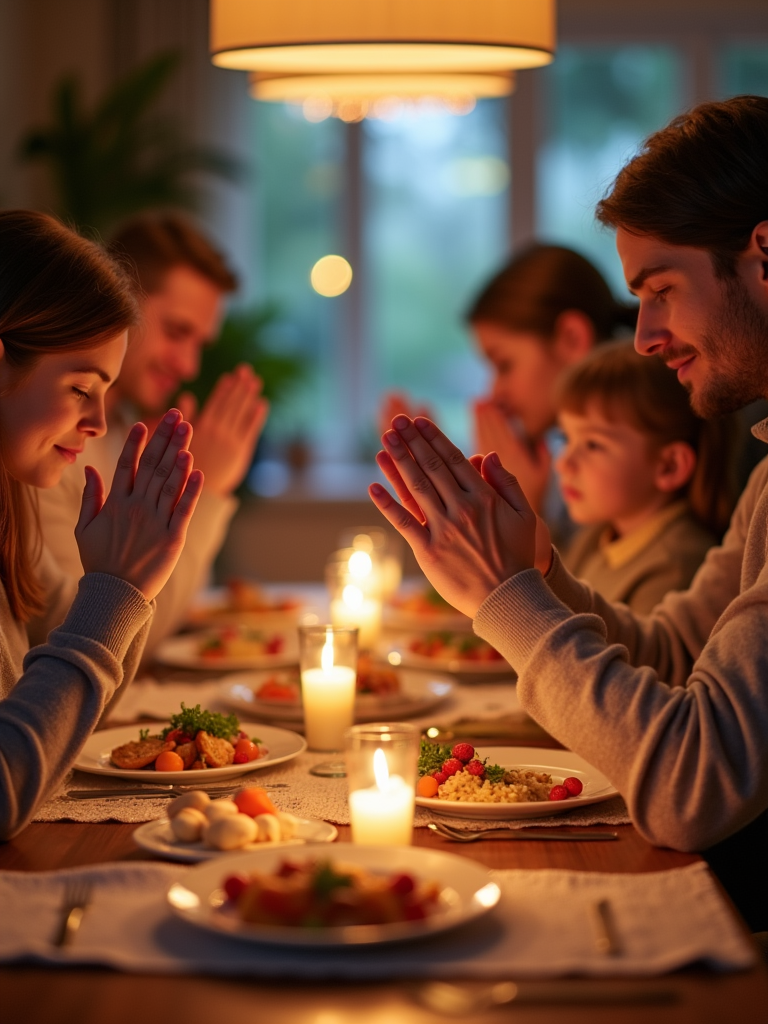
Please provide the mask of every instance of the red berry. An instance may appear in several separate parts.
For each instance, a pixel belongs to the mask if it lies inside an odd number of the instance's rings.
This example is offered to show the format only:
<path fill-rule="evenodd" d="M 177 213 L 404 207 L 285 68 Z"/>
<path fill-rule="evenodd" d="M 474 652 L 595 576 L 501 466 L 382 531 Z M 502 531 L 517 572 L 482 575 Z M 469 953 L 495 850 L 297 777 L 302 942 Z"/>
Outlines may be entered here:
<path fill-rule="evenodd" d="M 577 778 L 573 777 L 569 777 L 563 780 L 563 785 L 567 790 L 570 795 L 575 797 L 580 795 L 583 789 L 583 783 Z"/>
<path fill-rule="evenodd" d="M 457 759 L 466 764 L 467 762 L 471 761 L 474 756 L 474 749 L 472 745 L 466 742 L 456 743 L 451 752 L 452 757 Z"/>
<path fill-rule="evenodd" d="M 393 878 L 390 884 L 390 888 L 393 893 L 404 896 L 409 894 L 415 890 L 415 883 L 413 877 L 408 874 L 402 873 Z"/>
<path fill-rule="evenodd" d="M 239 898 L 248 886 L 249 882 L 248 878 L 243 875 L 235 874 L 226 878 L 223 887 L 226 894 L 229 900 L 234 902 Z"/>
<path fill-rule="evenodd" d="M 559 801 L 567 799 L 570 795 L 567 789 L 562 785 L 556 785 L 551 788 L 549 795 L 549 800 Z"/>
<path fill-rule="evenodd" d="M 438 785 L 442 785 L 443 783 L 447 781 L 448 775 L 441 771 L 436 771 L 432 773 L 432 777 L 438 782 Z"/>
<path fill-rule="evenodd" d="M 472 759 L 469 763 L 465 765 L 465 770 L 470 774 L 474 776 L 481 776 L 485 774 L 485 767 L 481 761 L 477 759 Z"/>
<path fill-rule="evenodd" d="M 236 764 L 248 763 L 250 759 L 247 753 L 240 751 L 234 754 L 233 762 Z"/>
<path fill-rule="evenodd" d="M 464 764 L 456 758 L 448 758 L 443 764 L 440 771 L 448 777 L 453 776 L 464 768 Z"/>

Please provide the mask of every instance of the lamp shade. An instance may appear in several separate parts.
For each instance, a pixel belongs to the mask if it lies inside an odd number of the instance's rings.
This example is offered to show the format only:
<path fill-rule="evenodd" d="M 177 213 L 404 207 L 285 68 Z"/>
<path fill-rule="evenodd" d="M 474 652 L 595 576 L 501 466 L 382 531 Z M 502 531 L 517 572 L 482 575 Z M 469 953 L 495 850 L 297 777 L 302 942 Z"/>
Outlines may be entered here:
<path fill-rule="evenodd" d="M 210 38 L 213 63 L 221 67 L 252 71 L 264 76 L 350 74 L 470 74 L 493 75 L 550 63 L 555 49 L 555 21 L 554 0 L 211 0 Z"/>
<path fill-rule="evenodd" d="M 345 74 L 272 75 L 253 72 L 250 77 L 250 93 L 256 99 L 269 101 L 294 102 L 311 97 L 332 97 L 335 102 L 350 100 L 374 102 L 378 99 L 396 96 L 403 99 L 430 97 L 445 99 L 488 98 L 508 95 L 514 90 L 514 72 L 492 74 L 479 72 L 454 74 L 398 73 L 360 73 Z"/>

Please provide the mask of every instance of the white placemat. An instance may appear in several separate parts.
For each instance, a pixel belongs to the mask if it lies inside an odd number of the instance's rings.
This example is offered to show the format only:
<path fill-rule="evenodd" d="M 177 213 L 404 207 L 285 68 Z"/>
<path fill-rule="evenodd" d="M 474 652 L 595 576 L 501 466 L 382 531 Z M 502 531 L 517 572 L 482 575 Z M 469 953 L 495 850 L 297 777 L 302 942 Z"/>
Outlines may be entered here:
<path fill-rule="evenodd" d="M 419 942 L 372 948 L 348 948 L 341 952 L 256 946 L 199 930 L 173 917 L 165 901 L 166 888 L 187 869 L 151 864 L 121 864 L 47 873 L 0 872 L 0 904 L 4 909 L 4 923 L 0 933 L 0 962 L 40 962 L 54 964 L 97 964 L 140 973 L 240 975 L 269 978 L 333 979 L 553 977 L 571 974 L 598 976 L 654 976 L 700 961 L 719 971 L 745 970 L 756 962 L 755 952 L 719 893 L 704 863 L 676 870 L 643 874 L 609 874 L 561 871 L 501 871 L 493 873 L 504 893 L 498 908 L 472 925 Z M 92 899 L 73 944 L 63 951 L 53 947 L 66 881 L 74 876 L 87 878 L 92 884 Z M 590 908 L 600 899 L 609 899 L 622 952 L 614 957 L 598 952 Z"/>

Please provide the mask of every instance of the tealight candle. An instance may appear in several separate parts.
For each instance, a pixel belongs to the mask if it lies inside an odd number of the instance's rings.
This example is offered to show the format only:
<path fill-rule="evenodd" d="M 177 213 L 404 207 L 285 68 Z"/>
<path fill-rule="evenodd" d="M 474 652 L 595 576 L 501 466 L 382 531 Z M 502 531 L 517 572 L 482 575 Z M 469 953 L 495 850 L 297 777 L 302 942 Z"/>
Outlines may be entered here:
<path fill-rule="evenodd" d="M 357 627 L 359 631 L 359 644 L 362 649 L 370 650 L 376 645 L 381 631 L 382 619 L 382 601 L 375 597 L 366 597 L 362 589 L 352 582 L 343 587 L 340 597 L 336 597 L 331 600 L 330 611 L 332 623 L 337 626 Z"/>
<path fill-rule="evenodd" d="M 405 724 L 386 725 L 354 726 L 346 734 L 350 816 L 353 842 L 365 845 L 409 845 L 412 837 L 415 795 L 415 778 L 419 733 L 415 726 Z"/>
<path fill-rule="evenodd" d="M 309 748 L 316 751 L 337 751 L 343 749 L 344 733 L 353 723 L 356 688 L 356 630 L 336 630 L 331 627 L 302 627 L 300 631 L 301 647 L 301 684 L 306 738 Z M 351 636 L 353 650 L 351 659 L 348 651 L 338 652 L 340 635 L 346 635 L 347 647 Z M 323 640 L 319 657 L 320 665 L 315 665 L 318 642 Z M 354 659 L 355 665 L 337 663 Z"/>

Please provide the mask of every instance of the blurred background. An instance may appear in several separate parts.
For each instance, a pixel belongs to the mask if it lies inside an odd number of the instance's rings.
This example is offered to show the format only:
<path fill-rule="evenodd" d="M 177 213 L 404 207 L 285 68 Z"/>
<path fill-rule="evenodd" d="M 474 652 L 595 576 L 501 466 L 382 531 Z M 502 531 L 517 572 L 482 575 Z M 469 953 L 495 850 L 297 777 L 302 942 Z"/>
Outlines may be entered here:
<path fill-rule="evenodd" d="M 365 496 L 377 444 L 376 413 L 381 393 L 397 388 L 432 407 L 446 431 L 470 452 L 469 402 L 486 386 L 486 372 L 463 327 L 462 314 L 479 286 L 510 252 L 533 239 L 570 245 L 596 261 L 621 299 L 626 296 L 612 235 L 593 225 L 593 205 L 643 137 L 692 104 L 746 92 L 768 94 L 768 13 L 765 0 L 558 0 L 558 55 L 551 66 L 519 73 L 516 92 L 508 99 L 484 100 L 456 115 L 428 103 L 380 110 L 380 116 L 347 122 L 310 106 L 257 102 L 249 97 L 245 73 L 214 68 L 209 60 L 207 0 L 0 0 L 0 204 L 54 211 L 85 232 L 105 236 L 120 217 L 143 208 L 180 205 L 194 212 L 234 265 L 243 282 L 199 388 L 244 355 L 263 373 L 275 406 L 218 570 L 284 579 L 316 579 L 341 526 L 379 518 Z M 341 254 L 352 267 L 352 285 L 336 298 L 320 294 L 309 277 L 319 259 Z"/>

